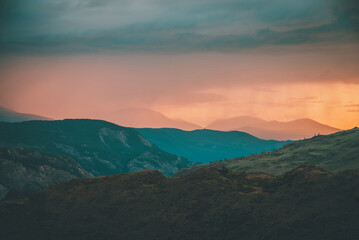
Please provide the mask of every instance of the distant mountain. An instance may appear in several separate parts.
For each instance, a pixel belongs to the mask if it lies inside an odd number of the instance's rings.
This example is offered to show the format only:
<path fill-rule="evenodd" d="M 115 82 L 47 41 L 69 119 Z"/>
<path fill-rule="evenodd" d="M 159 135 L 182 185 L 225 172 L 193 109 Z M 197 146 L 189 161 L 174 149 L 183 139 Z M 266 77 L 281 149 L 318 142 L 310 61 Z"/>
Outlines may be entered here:
<path fill-rule="evenodd" d="M 110 121 L 123 126 L 130 127 L 143 128 L 147 127 L 152 128 L 162 128 L 160 127 L 176 128 L 185 130 L 189 130 L 200 129 L 201 127 L 197 125 L 190 123 L 180 119 L 173 119 L 167 117 L 161 113 L 149 109 L 141 108 L 128 108 L 126 109 L 122 109 L 115 113 L 116 117 L 109 118 Z"/>
<path fill-rule="evenodd" d="M 241 127 L 254 125 L 255 126 L 262 125 L 266 123 L 266 121 L 258 118 L 247 116 L 238 116 L 240 117 L 236 117 L 224 119 L 220 119 L 213 122 L 207 126 L 206 127 L 207 129 L 211 129 L 225 131 L 232 131 Z"/>
<path fill-rule="evenodd" d="M 338 132 L 330 135 L 319 135 L 312 138 L 288 144 L 281 149 L 270 152 L 266 152 L 245 157 L 237 158 L 221 162 L 213 162 L 209 164 L 199 165 L 189 169 L 185 169 L 179 172 L 176 176 L 182 176 L 203 167 L 215 167 L 220 168 L 224 167 L 231 170 L 239 170 L 251 172 L 265 172 L 263 173 L 278 175 L 290 170 L 303 164 L 315 165 L 336 173 L 337 172 L 349 169 L 355 169 L 359 170 L 359 128 L 355 128 L 350 130 Z"/>
<path fill-rule="evenodd" d="M 37 115 L 23 113 L 19 113 L 6 108 L 0 106 L 0 121 L 7 122 L 19 122 L 31 120 L 52 120 L 49 118 Z"/>
<path fill-rule="evenodd" d="M 286 141 L 262 140 L 246 133 L 237 131 L 225 132 L 202 129 L 204 130 L 184 131 L 179 129 L 163 128 L 158 129 L 142 128 L 143 129 L 136 129 L 145 137 L 162 149 L 168 152 L 184 157 L 193 162 L 197 162 L 206 163 L 217 160 L 222 160 L 237 157 L 245 156 L 266 151 L 274 150 L 280 148 L 290 141 Z"/>
<path fill-rule="evenodd" d="M 320 168 L 311 166 L 301 166 L 281 176 L 275 177 L 269 175 L 257 173 L 231 172 L 225 169 L 204 168 L 194 172 L 183 178 L 165 178 L 159 171 L 146 171 L 109 176 L 99 178 L 77 179 L 57 185 L 36 194 L 27 201 L 0 201 L 0 239 L 71 239 L 81 240 L 88 239 L 181 240 L 195 240 L 199 239 L 214 240 L 222 239 L 233 240 L 241 239 L 252 240 L 316 240 L 320 239 L 333 240 L 343 239 L 352 240 L 359 239 L 359 203 L 359 171 L 345 171 L 335 175 Z"/>
<path fill-rule="evenodd" d="M 107 175 L 124 172 L 133 172 L 148 169 L 158 169 L 166 175 L 170 175 L 176 172 L 181 168 L 191 166 L 191 164 L 186 159 L 164 152 L 141 135 L 134 129 L 122 127 L 108 122 L 99 120 L 77 119 L 68 119 L 59 121 L 29 121 L 18 123 L 10 123 L 0 122 L 0 144 L 8 147 L 12 147 L 16 146 L 45 153 L 70 156 L 78 162 L 82 168 L 96 176 Z"/>
<path fill-rule="evenodd" d="M 83 169 L 80 166 L 76 161 L 69 157 L 65 156 L 57 156 L 45 154 L 33 151 L 29 151 L 22 148 L 7 148 L 0 145 L 0 201 L 10 191 L 9 195 L 21 196 L 26 195 L 32 192 L 38 191 L 60 182 L 64 182 L 76 178 L 90 177 L 94 176 Z"/>
<path fill-rule="evenodd" d="M 267 121 L 257 118 L 245 116 L 237 117 L 226 119 L 216 121 L 205 128 L 225 131 L 229 131 L 236 130 L 246 132 L 263 139 L 290 140 L 298 140 L 312 137 L 315 135 L 320 134 L 324 135 L 334 133 L 341 130 L 320 123 L 310 119 L 300 119 L 292 121 L 287 122 L 273 121 Z"/>

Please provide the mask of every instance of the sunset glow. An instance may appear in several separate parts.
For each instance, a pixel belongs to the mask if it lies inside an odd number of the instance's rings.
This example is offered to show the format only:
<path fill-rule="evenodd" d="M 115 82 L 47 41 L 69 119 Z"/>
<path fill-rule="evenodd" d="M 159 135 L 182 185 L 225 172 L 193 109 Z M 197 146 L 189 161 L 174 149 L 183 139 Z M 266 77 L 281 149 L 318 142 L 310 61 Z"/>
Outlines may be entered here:
<path fill-rule="evenodd" d="M 204 127 L 215 119 L 246 115 L 271 120 L 286 121 L 301 118 L 310 118 L 345 130 L 358 125 L 359 113 L 359 53 L 358 34 L 356 26 L 357 20 L 351 1 L 346 3 L 319 1 L 315 3 L 304 1 L 300 3 L 277 1 L 271 5 L 253 5 L 248 1 L 242 1 L 239 6 L 231 2 L 220 4 L 213 0 L 210 4 L 182 2 L 163 5 L 161 1 L 126 3 L 122 7 L 133 13 L 119 16 L 112 10 L 120 5 L 114 1 L 80 3 L 76 1 L 48 2 L 37 0 L 32 5 L 7 2 L 7 14 L 2 17 L 8 24 L 2 26 L 3 37 L 1 41 L 0 82 L 0 105 L 16 111 L 43 115 L 54 119 L 73 118 L 99 118 L 115 122 L 119 117 L 116 112 L 123 108 L 143 108 L 155 110 L 169 117 L 182 119 Z M 175 6 L 180 13 L 203 11 L 196 17 L 185 19 L 183 14 L 168 15 L 166 11 Z M 40 4 L 45 4 L 54 14 L 51 21 L 45 21 L 49 17 Z M 223 13 L 238 11 L 235 19 L 225 19 Z M 34 30 L 30 32 L 24 29 L 29 23 Z M 25 22 L 29 14 L 39 16 Z"/>

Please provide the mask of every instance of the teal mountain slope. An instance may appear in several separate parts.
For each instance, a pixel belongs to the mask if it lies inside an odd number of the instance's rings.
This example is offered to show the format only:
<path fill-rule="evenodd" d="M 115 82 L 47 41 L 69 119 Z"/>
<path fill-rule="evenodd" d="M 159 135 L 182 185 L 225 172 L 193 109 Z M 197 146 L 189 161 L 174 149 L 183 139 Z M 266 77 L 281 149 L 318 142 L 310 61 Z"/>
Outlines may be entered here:
<path fill-rule="evenodd" d="M 312 138 L 288 144 L 278 150 L 256 154 L 244 157 L 232 159 L 221 162 L 213 162 L 209 164 L 195 166 L 191 169 L 185 169 L 179 172 L 178 176 L 185 174 L 196 169 L 208 166 L 215 167 L 225 167 L 231 170 L 239 170 L 251 172 L 265 172 L 265 173 L 278 175 L 303 164 L 315 165 L 330 170 L 328 171 L 337 172 L 349 169 L 359 169 L 359 128 L 353 128 L 353 129 L 339 132 L 329 135 L 319 135 Z"/>
<path fill-rule="evenodd" d="M 193 162 L 197 162 L 206 163 L 217 160 L 221 160 L 249 155 L 266 151 L 274 150 L 280 148 L 290 142 L 288 141 L 262 140 L 246 133 L 237 131 L 225 132 L 203 129 L 204 130 L 184 131 L 179 129 L 165 128 L 156 129 L 148 128 L 136 129 L 145 137 L 165 151 L 184 157 Z"/>
<path fill-rule="evenodd" d="M 149 169 L 158 169 L 166 175 L 170 175 L 176 172 L 181 168 L 191 166 L 188 160 L 163 151 L 146 139 L 134 129 L 122 127 L 111 123 L 99 120 L 77 119 L 68 119 L 59 121 L 29 121 L 18 123 L 10 123 L 0 122 L 0 144 L 9 147 L 17 146 L 41 152 L 58 155 L 68 155 L 77 161 L 81 167 L 95 176 L 99 176 L 125 172 L 131 172 Z"/>

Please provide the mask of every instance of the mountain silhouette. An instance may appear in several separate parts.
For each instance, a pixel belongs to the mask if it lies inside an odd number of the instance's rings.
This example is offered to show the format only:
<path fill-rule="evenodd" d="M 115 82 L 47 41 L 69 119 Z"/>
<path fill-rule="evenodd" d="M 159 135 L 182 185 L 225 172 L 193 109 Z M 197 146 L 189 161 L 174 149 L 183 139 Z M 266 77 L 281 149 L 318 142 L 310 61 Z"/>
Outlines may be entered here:
<path fill-rule="evenodd" d="M 200 129 L 201 127 L 195 124 L 184 121 L 185 120 L 169 118 L 159 112 L 144 108 L 126 108 L 120 110 L 115 113 L 115 117 L 108 118 L 110 121 L 122 126 L 130 127 L 143 128 L 147 127 L 154 128 L 161 128 L 165 127 L 170 128 L 176 128 L 185 130 L 189 130 Z"/>
<path fill-rule="evenodd" d="M 31 120 L 52 120 L 49 118 L 37 115 L 31 114 L 21 113 L 5 108 L 0 106 L 0 121 L 7 122 L 19 122 Z"/>
<path fill-rule="evenodd" d="M 179 129 L 163 128 L 156 129 L 148 128 L 136 129 L 145 137 L 165 151 L 184 157 L 193 162 L 210 163 L 208 162 L 250 155 L 256 153 L 278 149 L 290 142 L 288 141 L 263 140 L 246 133 L 237 131 L 225 132 L 205 129 L 189 131 L 184 131 Z"/>
<path fill-rule="evenodd" d="M 237 117 L 219 120 L 215 121 L 207 126 L 206 128 L 224 131 L 229 131 L 236 130 L 246 132 L 262 139 L 289 140 L 298 140 L 312 137 L 317 134 L 321 134 L 324 135 L 334 133 L 341 130 L 336 128 L 320 123 L 310 119 L 304 118 L 286 122 L 274 121 L 267 121 L 257 118 L 246 116 Z"/>

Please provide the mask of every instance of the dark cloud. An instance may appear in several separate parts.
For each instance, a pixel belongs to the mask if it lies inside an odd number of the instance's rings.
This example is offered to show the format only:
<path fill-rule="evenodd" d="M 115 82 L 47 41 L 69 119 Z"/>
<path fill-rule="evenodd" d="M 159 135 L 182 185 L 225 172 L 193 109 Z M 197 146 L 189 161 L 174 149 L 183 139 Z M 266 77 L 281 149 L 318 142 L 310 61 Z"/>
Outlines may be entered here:
<path fill-rule="evenodd" d="M 145 0 L 133 1 L 124 0 L 120 1 L 109 0 L 105 1 L 93 0 L 81 1 L 71 0 L 35 0 L 29 1 L 21 0 L 1 1 L 0 20 L 0 51 L 4 54 L 54 54 L 108 52 L 116 50 L 123 51 L 185 52 L 190 51 L 232 51 L 271 45 L 297 45 L 309 43 L 357 43 L 359 39 L 359 27 L 358 0 L 323 0 L 311 1 L 277 0 L 273 1 L 259 0 L 254 1 L 250 0 L 236 1 L 232 0 L 184 1 Z"/>

